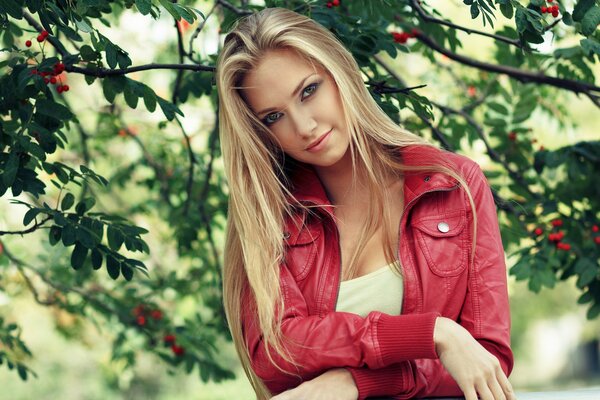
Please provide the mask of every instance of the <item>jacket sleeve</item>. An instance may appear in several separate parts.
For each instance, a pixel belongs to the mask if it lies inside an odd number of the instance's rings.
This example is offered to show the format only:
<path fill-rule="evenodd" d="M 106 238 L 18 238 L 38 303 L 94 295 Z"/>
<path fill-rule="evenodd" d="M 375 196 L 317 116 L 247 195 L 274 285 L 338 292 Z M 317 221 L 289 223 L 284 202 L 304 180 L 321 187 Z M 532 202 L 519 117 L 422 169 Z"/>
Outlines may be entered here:
<path fill-rule="evenodd" d="M 286 266 L 282 264 L 280 271 L 281 292 L 284 297 L 284 303 L 281 328 L 284 339 L 282 343 L 285 349 L 299 365 L 295 366 L 287 362 L 272 349 L 270 353 L 277 365 L 291 374 L 280 371 L 269 359 L 255 313 L 251 311 L 254 307 L 243 306 L 242 322 L 244 338 L 248 349 L 253 370 L 263 381 L 272 393 L 278 393 L 296 386 L 303 381 L 311 379 L 329 369 L 339 367 L 362 367 L 377 369 L 409 359 L 437 357 L 433 340 L 433 331 L 435 320 L 439 314 L 434 312 L 417 315 L 404 315 L 392 316 L 374 311 L 363 318 L 355 314 L 343 312 L 331 312 L 322 316 L 309 315 L 305 301 L 299 288 Z"/>
<path fill-rule="evenodd" d="M 510 346 L 510 314 L 508 300 L 505 258 L 498 223 L 496 209 L 491 191 L 484 175 L 479 166 L 475 164 L 466 178 L 474 202 L 477 220 L 475 257 L 468 276 L 468 286 L 465 300 L 457 322 L 467 329 L 478 342 L 499 360 L 504 373 L 509 376 L 513 366 L 513 356 Z M 398 400 L 416 397 L 461 396 L 462 392 L 454 380 L 445 369 L 438 358 L 427 359 L 415 358 L 416 359 L 376 370 L 365 368 L 349 368 L 358 387 L 360 400 L 370 396 L 395 395 Z"/>

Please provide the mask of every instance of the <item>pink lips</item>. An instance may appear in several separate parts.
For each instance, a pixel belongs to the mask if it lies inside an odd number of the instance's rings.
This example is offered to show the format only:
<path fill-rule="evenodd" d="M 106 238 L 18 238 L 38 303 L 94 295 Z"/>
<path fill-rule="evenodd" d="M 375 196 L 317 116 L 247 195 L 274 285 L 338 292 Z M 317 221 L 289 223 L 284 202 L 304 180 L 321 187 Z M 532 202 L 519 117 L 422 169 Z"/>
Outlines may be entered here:
<path fill-rule="evenodd" d="M 325 134 L 319 139 L 312 144 L 307 147 L 306 150 L 310 151 L 312 150 L 316 150 L 316 149 L 329 135 L 332 131 L 332 129 Z"/>

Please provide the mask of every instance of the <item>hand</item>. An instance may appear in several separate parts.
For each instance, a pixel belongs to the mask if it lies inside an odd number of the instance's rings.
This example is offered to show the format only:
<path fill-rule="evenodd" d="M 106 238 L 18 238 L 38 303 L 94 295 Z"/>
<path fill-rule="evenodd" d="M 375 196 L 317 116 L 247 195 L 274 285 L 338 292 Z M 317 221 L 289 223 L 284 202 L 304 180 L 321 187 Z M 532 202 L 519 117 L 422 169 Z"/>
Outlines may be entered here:
<path fill-rule="evenodd" d="M 306 381 L 295 388 L 284 392 L 271 398 L 273 400 L 356 400 L 358 397 L 358 390 L 351 374 L 347 369 L 341 368 L 336 368 L 327 371 L 312 380 Z"/>
<path fill-rule="evenodd" d="M 512 387 L 503 371 L 497 358 L 489 352 L 479 343 L 473 337 L 466 329 L 451 319 L 438 317 L 435 324 L 434 333 L 434 340 L 439 359 L 449 373 L 453 377 L 464 394 L 466 400 L 478 400 L 478 394 L 481 400 L 516 400 Z"/>

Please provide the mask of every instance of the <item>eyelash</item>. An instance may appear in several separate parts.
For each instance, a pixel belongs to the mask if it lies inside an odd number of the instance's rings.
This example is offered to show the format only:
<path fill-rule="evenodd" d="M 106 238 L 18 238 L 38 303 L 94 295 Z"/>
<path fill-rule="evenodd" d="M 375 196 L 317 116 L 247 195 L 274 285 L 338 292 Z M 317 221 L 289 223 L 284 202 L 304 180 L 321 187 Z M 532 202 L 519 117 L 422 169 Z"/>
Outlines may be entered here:
<path fill-rule="evenodd" d="M 314 94 L 318 88 L 320 86 L 321 82 L 315 82 L 305 87 L 303 91 L 301 92 L 303 93 L 307 91 L 307 89 L 314 87 L 314 90 L 307 96 L 304 99 L 308 98 L 314 95 Z M 276 114 L 280 114 L 278 113 L 268 114 L 263 120 L 263 124 L 264 123 L 268 126 L 273 124 L 279 120 L 279 119 L 269 122 L 268 118 L 272 115 Z"/>

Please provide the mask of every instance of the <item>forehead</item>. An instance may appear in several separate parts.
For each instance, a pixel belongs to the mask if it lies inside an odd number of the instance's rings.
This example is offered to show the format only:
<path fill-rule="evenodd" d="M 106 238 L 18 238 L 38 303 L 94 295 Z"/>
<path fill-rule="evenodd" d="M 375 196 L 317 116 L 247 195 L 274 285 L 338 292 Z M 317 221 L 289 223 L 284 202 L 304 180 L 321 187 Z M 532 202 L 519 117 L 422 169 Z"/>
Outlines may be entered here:
<path fill-rule="evenodd" d="M 257 66 L 247 74 L 242 81 L 242 93 L 247 100 L 250 106 L 255 112 L 268 107 L 276 107 L 285 105 L 289 101 L 292 94 L 297 85 L 306 77 L 315 73 L 323 72 L 319 65 L 314 65 L 294 52 L 286 49 L 268 51 Z"/>

